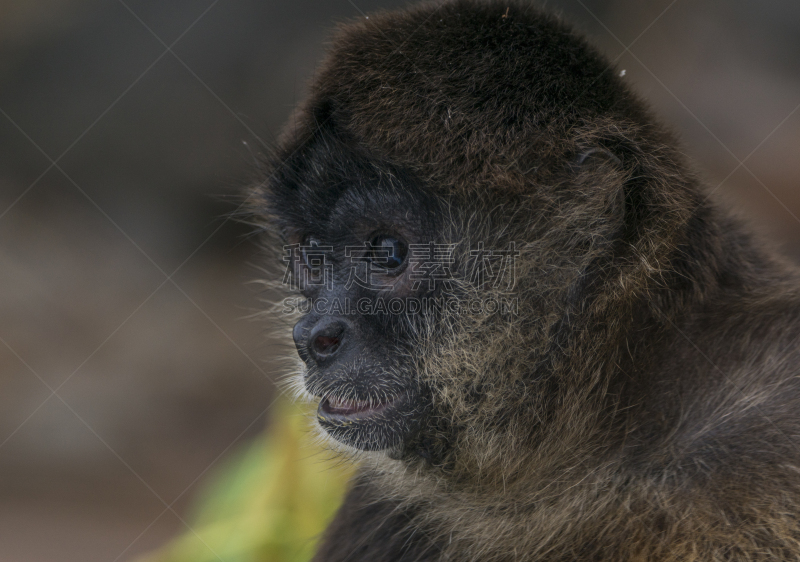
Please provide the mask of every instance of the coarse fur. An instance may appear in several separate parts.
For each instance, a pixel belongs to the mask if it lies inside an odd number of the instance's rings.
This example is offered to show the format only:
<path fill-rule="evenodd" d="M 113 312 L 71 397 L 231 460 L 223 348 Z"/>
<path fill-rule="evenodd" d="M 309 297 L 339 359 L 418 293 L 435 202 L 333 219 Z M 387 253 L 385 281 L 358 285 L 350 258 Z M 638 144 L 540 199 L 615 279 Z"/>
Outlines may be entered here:
<path fill-rule="evenodd" d="M 348 452 L 365 461 L 346 501 L 325 536 L 315 560 L 755 561 L 800 559 L 800 297 L 797 271 L 753 239 L 744 228 L 708 199 L 673 138 L 630 91 L 607 61 L 560 20 L 520 1 L 486 2 L 459 0 L 374 15 L 342 27 L 314 84 L 275 156 L 272 177 L 255 191 L 255 210 L 271 228 L 295 244 L 311 231 L 341 245 L 382 225 L 413 240 L 454 244 L 451 284 L 443 292 L 462 301 L 515 300 L 517 310 L 475 311 L 464 309 L 361 319 L 359 357 L 327 371 L 312 363 L 304 374 L 305 388 L 318 397 L 345 387 L 348 396 L 378 404 L 399 392 L 412 406 L 365 429 L 325 429 Z M 487 248 L 516 248 L 513 283 L 474 283 L 472 251 L 479 240 Z M 302 356 L 308 332 L 327 319 L 315 314 L 295 335 Z M 389 291 L 414 292 L 399 281 Z"/>

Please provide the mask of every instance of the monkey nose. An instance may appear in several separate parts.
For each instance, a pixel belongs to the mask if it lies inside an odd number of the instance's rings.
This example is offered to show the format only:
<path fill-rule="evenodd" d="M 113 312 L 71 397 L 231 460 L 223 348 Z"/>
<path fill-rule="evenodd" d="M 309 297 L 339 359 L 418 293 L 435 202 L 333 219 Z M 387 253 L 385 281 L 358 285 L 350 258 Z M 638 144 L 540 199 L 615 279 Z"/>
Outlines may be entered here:
<path fill-rule="evenodd" d="M 307 347 L 309 355 L 318 363 L 323 362 L 333 357 L 338 352 L 341 347 L 343 338 L 346 331 L 346 325 L 341 321 L 335 320 L 330 322 L 324 322 L 316 325 L 310 332 Z"/>

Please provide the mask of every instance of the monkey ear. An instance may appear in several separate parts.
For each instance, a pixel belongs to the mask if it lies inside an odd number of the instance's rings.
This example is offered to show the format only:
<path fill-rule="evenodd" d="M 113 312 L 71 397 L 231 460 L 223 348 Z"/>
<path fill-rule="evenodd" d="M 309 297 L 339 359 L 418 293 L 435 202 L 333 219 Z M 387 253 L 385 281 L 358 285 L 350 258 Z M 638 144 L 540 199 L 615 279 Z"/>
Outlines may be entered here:
<path fill-rule="evenodd" d="M 573 169 L 576 171 L 598 168 L 602 166 L 609 166 L 622 172 L 623 166 L 621 159 L 608 149 L 601 147 L 593 147 L 580 151 L 573 162 Z M 624 184 L 614 187 L 612 192 L 608 194 L 608 210 L 610 214 L 617 217 L 621 224 L 624 223 L 625 218 L 626 198 L 626 188 Z"/>

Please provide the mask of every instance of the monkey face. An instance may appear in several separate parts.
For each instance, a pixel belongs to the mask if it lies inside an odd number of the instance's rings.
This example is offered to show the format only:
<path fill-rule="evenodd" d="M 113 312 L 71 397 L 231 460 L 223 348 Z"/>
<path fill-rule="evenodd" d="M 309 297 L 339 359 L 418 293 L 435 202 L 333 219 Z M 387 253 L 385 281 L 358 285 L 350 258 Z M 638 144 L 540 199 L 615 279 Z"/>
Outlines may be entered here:
<path fill-rule="evenodd" d="M 272 189 L 272 206 L 285 241 L 286 280 L 303 296 L 292 303 L 303 316 L 293 328 L 293 341 L 305 366 L 303 377 L 304 389 L 319 401 L 317 416 L 320 426 L 339 442 L 363 450 L 397 449 L 414 435 L 428 409 L 427 391 L 417 378 L 415 350 L 423 315 L 421 303 L 431 292 L 428 284 L 414 281 L 413 253 L 418 246 L 436 243 L 436 233 L 430 227 L 437 202 L 403 177 L 401 173 L 339 148 L 334 141 L 317 141 L 303 148 L 286 163 Z"/>
<path fill-rule="evenodd" d="M 552 241 L 546 234 L 555 219 L 543 200 L 532 197 L 500 200 L 489 194 L 466 197 L 443 194 L 398 166 L 353 147 L 358 143 L 341 141 L 331 126 L 319 128 L 309 140 L 284 148 L 265 193 L 264 209 L 284 240 L 285 282 L 299 293 L 289 310 L 303 315 L 293 328 L 293 339 L 303 364 L 302 387 L 318 402 L 317 421 L 336 441 L 361 450 L 381 450 L 438 461 L 452 447 L 453 435 L 459 431 L 456 421 L 469 419 L 493 428 L 506 423 L 505 404 L 521 402 L 538 417 L 549 397 L 543 375 L 526 376 L 532 365 L 540 365 L 556 315 L 544 307 L 542 295 L 566 294 L 577 275 L 567 264 L 553 261 Z M 514 288 L 514 273 L 525 278 L 525 283 Z M 481 279 L 480 271 L 495 277 Z M 539 236 L 529 234 L 533 224 Z"/>

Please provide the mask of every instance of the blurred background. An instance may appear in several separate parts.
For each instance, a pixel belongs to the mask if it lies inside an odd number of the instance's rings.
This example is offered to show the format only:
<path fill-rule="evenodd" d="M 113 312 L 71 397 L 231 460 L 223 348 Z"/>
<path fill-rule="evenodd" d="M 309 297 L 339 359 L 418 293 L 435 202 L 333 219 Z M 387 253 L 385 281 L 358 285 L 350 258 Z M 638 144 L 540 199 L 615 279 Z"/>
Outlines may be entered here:
<path fill-rule="evenodd" d="M 247 321 L 263 296 L 249 281 L 259 277 L 259 253 L 248 226 L 226 218 L 237 206 L 244 187 L 259 177 L 257 158 L 274 141 L 313 74 L 335 22 L 406 3 L 372 0 L 0 0 L 0 562 L 82 562 L 130 560 L 184 532 L 199 493 L 270 428 L 282 357 L 292 352 L 271 337 L 277 321 Z M 800 260 L 800 6 L 796 0 L 746 0 L 710 1 L 559 0 L 546 3 L 582 29 L 679 135 L 716 198 L 742 215 L 791 259 Z M 269 464 L 274 447 L 255 460 Z"/>

